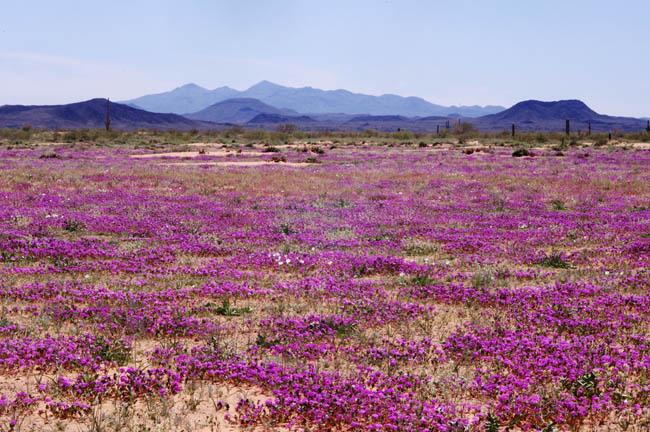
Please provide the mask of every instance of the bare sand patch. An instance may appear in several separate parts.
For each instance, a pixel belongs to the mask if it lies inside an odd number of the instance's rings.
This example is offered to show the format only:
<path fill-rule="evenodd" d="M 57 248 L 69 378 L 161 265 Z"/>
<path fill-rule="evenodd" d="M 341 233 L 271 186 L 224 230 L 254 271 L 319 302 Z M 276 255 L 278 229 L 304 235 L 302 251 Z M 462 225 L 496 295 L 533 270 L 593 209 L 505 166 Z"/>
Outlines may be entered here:
<path fill-rule="evenodd" d="M 650 150 L 650 143 L 646 142 L 638 142 L 636 143 L 632 143 L 628 145 L 631 145 L 633 149 Z"/>
<path fill-rule="evenodd" d="M 186 144 L 187 146 L 200 147 L 218 147 L 224 145 L 221 143 L 197 142 L 195 143 L 190 143 Z"/>
<path fill-rule="evenodd" d="M 314 165 L 316 164 L 312 164 L 303 162 L 285 162 L 263 161 L 231 161 L 209 162 L 177 162 L 161 163 L 158 165 L 171 166 L 207 166 L 205 165 L 214 166 L 232 166 L 249 167 L 269 165 L 272 166 L 294 166 L 292 167 Z"/>
<path fill-rule="evenodd" d="M 265 154 L 262 152 L 251 151 L 238 153 L 240 152 L 217 150 L 215 151 L 207 151 L 203 152 L 197 151 L 184 151 L 160 153 L 153 153 L 130 155 L 131 158 L 141 159 L 160 158 L 166 157 L 173 158 L 196 158 L 202 156 L 214 156 L 218 157 L 229 156 L 259 156 Z"/>

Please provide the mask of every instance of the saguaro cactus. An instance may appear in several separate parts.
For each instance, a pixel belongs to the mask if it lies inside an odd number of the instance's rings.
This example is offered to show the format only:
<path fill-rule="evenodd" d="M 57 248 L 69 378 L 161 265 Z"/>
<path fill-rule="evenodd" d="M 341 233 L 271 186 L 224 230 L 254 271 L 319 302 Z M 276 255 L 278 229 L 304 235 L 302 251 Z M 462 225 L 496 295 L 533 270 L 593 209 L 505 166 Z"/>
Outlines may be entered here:
<path fill-rule="evenodd" d="M 566 123 L 565 128 L 566 135 L 570 135 L 570 120 L 568 119 L 566 119 Z"/>
<path fill-rule="evenodd" d="M 110 107 L 109 109 L 110 102 L 108 98 L 107 97 L 106 112 L 105 126 L 107 131 L 111 130 L 110 129 Z"/>
<path fill-rule="evenodd" d="M 649 133 L 650 133 L 650 120 L 648 120 L 647 123 L 646 131 Z"/>
<path fill-rule="evenodd" d="M 440 126 L 438 123 L 436 133 L 437 134 L 439 135 L 440 131 Z"/>
<path fill-rule="evenodd" d="M 588 135 L 591 135 L 591 122 L 588 122 Z"/>
<path fill-rule="evenodd" d="M 515 137 L 515 123 L 512 123 L 512 137 Z"/>

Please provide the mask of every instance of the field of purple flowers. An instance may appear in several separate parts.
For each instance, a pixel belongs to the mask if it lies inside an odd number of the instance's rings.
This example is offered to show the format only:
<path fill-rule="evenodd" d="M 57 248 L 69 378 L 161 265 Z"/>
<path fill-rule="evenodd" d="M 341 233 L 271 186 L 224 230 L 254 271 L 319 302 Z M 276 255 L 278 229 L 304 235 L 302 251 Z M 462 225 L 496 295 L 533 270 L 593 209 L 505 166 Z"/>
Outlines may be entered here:
<path fill-rule="evenodd" d="M 581 148 L 560 153 L 541 149 L 532 157 L 511 157 L 512 149 L 496 148 L 470 152 L 426 147 L 324 146 L 310 158 L 290 147 L 271 154 L 242 146 L 241 152 L 133 158 L 134 148 L 72 145 L 25 149 L 0 149 L 0 430 L 174 430 L 503 431 L 641 431 L 650 429 L 650 151 Z"/>

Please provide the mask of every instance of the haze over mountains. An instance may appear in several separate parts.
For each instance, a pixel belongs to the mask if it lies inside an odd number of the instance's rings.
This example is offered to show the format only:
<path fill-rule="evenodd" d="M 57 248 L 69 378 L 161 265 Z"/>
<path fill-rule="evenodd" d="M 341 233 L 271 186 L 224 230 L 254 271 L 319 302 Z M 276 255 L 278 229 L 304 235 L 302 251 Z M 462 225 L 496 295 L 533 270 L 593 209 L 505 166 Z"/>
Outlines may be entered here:
<path fill-rule="evenodd" d="M 389 94 L 374 96 L 351 92 L 346 90 L 323 90 L 310 87 L 296 88 L 282 86 L 268 81 L 261 81 L 243 92 L 227 87 L 222 87 L 212 90 L 205 89 L 195 84 L 188 84 L 164 93 L 144 96 L 123 102 L 152 112 L 185 114 L 198 112 L 218 102 L 235 98 L 253 98 L 279 109 L 287 109 L 306 114 L 342 113 L 349 114 L 391 115 L 400 115 L 408 117 L 441 116 L 455 114 L 465 117 L 476 117 L 501 111 L 506 108 L 499 106 L 455 106 L 447 107 L 431 103 L 419 97 L 405 97 Z"/>

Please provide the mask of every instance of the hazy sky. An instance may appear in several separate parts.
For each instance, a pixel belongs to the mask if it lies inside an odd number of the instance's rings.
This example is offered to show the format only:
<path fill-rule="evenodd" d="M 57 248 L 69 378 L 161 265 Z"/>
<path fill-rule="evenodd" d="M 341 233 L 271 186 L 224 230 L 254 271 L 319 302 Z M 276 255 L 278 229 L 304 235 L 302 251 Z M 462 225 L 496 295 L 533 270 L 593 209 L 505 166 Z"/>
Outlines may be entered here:
<path fill-rule="evenodd" d="M 264 79 L 285 85 L 332 89 L 343 88 L 359 93 L 417 95 L 437 104 L 496 104 L 508 106 L 525 99 L 552 100 L 578 98 L 600 112 L 616 115 L 650 116 L 650 1 L 642 0 L 601 1 L 597 0 L 352 1 L 245 1 L 191 1 L 0 0 L 0 104 L 44 104 L 65 103 L 99 97 L 121 100 L 172 89 L 190 81 L 210 89 L 225 85 L 241 90 Z"/>

